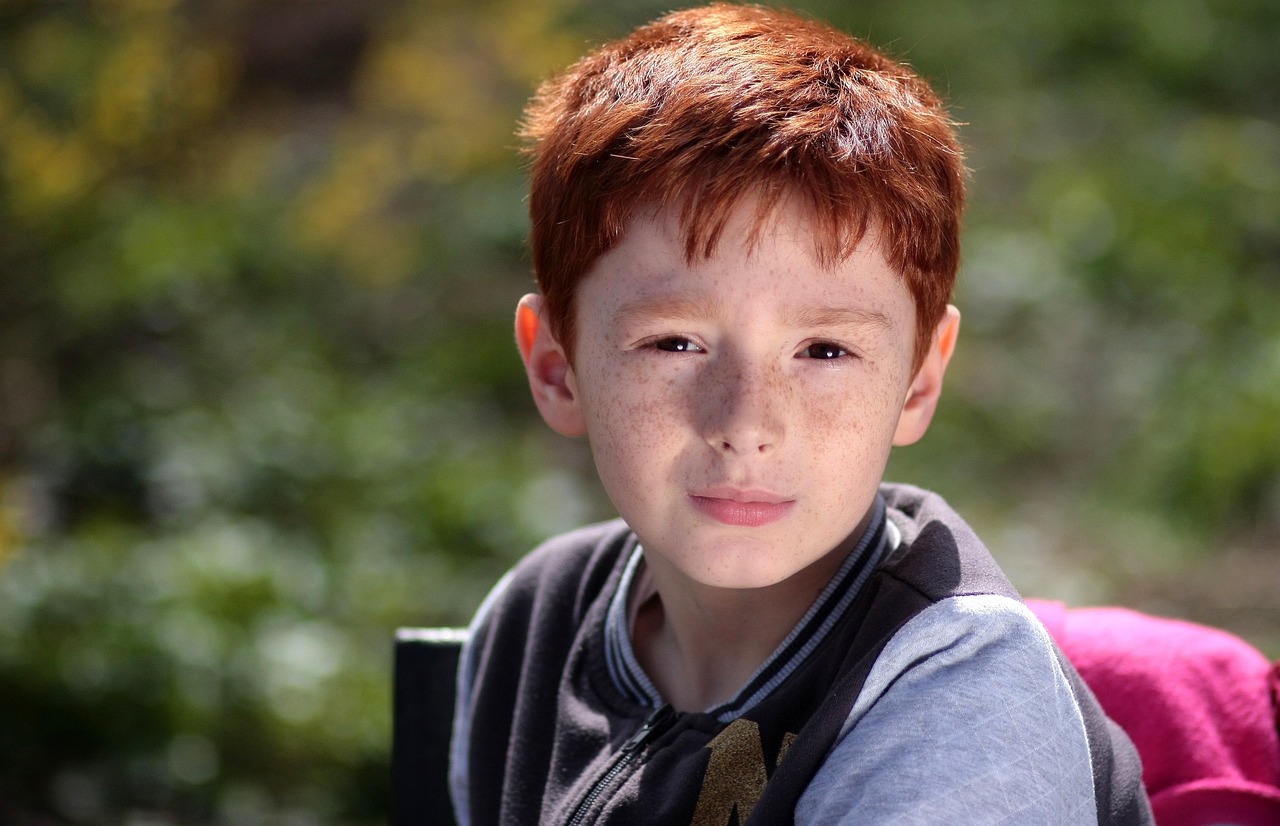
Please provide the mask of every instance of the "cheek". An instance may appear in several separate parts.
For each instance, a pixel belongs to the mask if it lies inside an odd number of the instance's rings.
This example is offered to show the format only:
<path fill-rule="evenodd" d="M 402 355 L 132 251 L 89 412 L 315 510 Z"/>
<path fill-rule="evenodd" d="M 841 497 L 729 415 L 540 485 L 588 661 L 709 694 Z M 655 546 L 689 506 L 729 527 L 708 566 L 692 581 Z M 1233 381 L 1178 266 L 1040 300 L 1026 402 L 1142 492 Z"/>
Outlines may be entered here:
<path fill-rule="evenodd" d="M 593 377 L 595 392 L 583 397 L 583 408 L 587 423 L 588 439 L 602 477 L 611 476 L 623 482 L 657 469 L 657 459 L 670 452 L 679 444 L 680 425 L 685 411 L 678 388 L 672 380 L 638 371 L 606 370 Z"/>
<path fill-rule="evenodd" d="M 901 406 L 895 390 L 899 382 L 871 370 L 854 381 L 835 390 L 814 393 L 794 411 L 796 422 L 801 424 L 805 441 L 814 446 L 809 452 L 816 462 L 824 465 L 845 464 L 844 475 L 883 461 L 888 454 Z"/>

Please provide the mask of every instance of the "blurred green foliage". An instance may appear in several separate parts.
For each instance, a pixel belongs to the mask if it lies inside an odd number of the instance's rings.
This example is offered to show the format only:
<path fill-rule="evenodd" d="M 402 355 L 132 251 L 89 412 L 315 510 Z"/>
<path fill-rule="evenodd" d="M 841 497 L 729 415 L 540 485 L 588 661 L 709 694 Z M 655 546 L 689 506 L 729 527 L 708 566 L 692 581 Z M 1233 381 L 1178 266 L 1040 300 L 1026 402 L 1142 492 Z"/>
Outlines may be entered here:
<path fill-rule="evenodd" d="M 116 0 L 70 3 L 7 0 L 0 12 L 0 821 L 19 823 L 375 823 L 386 816 L 391 631 L 398 625 L 462 622 L 500 572 L 543 535 L 610 513 L 592 481 L 586 447 L 554 438 L 536 421 L 509 338 L 510 309 L 528 285 L 523 182 L 511 131 L 534 83 L 596 42 L 666 10 L 664 4 L 566 0 L 316 0 L 306 3 Z M 1186 549 L 1235 550 L 1256 561 L 1280 539 L 1280 29 L 1280 6 L 1265 0 L 1036 2 L 813 1 L 796 4 L 909 60 L 951 99 L 975 168 L 961 293 L 965 332 L 940 418 L 924 443 L 895 457 L 891 475 L 939 488 L 972 515 L 1028 590 L 1118 599 L 1196 559 Z M 1274 643 L 1280 619 L 1266 596 L 1240 627 Z M 1280 579 L 1274 564 L 1239 563 L 1267 595 Z M 1106 575 L 1065 571 L 1069 557 Z M 1221 599 L 1253 605 L 1238 589 Z"/>

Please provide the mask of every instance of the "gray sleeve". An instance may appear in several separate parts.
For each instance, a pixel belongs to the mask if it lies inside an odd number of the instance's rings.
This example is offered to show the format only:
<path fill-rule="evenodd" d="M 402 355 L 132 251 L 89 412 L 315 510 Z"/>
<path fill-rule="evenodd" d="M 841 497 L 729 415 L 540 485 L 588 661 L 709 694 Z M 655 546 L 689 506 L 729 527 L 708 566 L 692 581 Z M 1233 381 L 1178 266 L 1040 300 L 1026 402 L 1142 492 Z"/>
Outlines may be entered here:
<path fill-rule="evenodd" d="M 928 824 L 944 823 L 1097 824 L 1089 746 L 1081 710 L 1057 659 L 1048 634 L 1024 605 L 1007 597 L 968 596 L 947 599 L 928 608 L 900 630 L 878 658 L 833 750 L 796 806 L 797 826 L 841 824 Z"/>
<path fill-rule="evenodd" d="M 494 587 L 478 609 L 469 627 L 466 641 L 463 646 L 459 663 L 453 729 L 450 746 L 449 785 L 457 826 L 470 826 L 469 798 L 468 794 L 471 694 L 479 659 L 478 630 L 485 622 L 493 605 L 505 590 L 513 574 L 509 572 Z"/>

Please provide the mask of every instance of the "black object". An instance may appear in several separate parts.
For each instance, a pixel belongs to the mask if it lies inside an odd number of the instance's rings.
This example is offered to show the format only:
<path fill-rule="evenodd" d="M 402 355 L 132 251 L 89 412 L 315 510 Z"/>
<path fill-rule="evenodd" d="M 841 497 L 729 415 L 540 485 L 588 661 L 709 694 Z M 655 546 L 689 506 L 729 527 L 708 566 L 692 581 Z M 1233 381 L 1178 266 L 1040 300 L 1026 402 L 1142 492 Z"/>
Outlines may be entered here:
<path fill-rule="evenodd" d="M 448 786 L 449 749 L 456 691 L 456 677 L 461 647 L 466 635 L 465 628 L 402 628 L 396 632 L 393 692 L 393 713 L 391 826 L 455 826 Z"/>

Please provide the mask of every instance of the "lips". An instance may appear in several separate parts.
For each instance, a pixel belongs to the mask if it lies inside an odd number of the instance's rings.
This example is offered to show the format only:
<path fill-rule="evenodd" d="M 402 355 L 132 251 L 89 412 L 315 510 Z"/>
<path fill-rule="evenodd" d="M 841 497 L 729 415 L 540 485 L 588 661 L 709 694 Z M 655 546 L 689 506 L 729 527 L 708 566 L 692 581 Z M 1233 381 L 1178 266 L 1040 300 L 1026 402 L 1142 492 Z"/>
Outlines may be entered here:
<path fill-rule="evenodd" d="M 689 498 L 696 509 L 702 513 L 726 525 L 746 527 L 760 527 L 780 520 L 795 506 L 795 500 L 764 490 L 715 487 L 689 494 Z"/>

